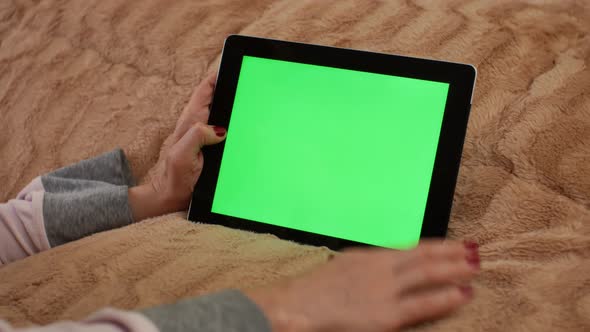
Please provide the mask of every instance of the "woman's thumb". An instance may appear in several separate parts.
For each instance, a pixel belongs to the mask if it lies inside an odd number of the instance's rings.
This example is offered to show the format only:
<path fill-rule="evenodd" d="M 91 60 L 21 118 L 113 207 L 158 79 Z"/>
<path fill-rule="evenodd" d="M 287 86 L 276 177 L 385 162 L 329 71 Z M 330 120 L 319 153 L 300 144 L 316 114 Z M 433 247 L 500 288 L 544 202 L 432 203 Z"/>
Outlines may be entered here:
<path fill-rule="evenodd" d="M 200 150 L 203 146 L 215 144 L 219 143 L 225 139 L 226 133 L 226 129 L 218 126 L 214 126 L 206 125 L 202 123 L 196 123 L 188 130 L 178 143 L 182 150 L 189 149 L 192 151 L 196 151 Z"/>

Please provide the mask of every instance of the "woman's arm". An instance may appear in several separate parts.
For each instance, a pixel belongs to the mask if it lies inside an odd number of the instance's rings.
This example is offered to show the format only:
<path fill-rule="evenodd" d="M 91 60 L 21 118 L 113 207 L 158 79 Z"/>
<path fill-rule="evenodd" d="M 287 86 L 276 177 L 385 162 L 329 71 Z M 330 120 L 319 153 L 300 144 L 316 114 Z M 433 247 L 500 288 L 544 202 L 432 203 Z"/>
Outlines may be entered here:
<path fill-rule="evenodd" d="M 257 305 L 239 291 L 233 290 L 228 290 L 221 292 L 185 300 L 175 303 L 142 310 L 138 312 L 117 310 L 112 308 L 103 309 L 81 321 L 62 321 L 44 326 L 37 326 L 20 329 L 11 328 L 7 323 L 0 320 L 0 332 L 61 332 L 65 331 L 78 332 L 178 332 L 188 331 L 211 332 L 239 331 L 250 332 L 271 332 L 270 326 L 264 314 Z"/>
<path fill-rule="evenodd" d="M 13 328 L 7 323 L 0 320 L 0 332 L 96 332 L 159 332 L 157 328 L 152 322 L 142 315 L 137 313 L 117 310 L 108 308 L 101 310 L 81 321 L 62 321 L 43 326 L 34 326 L 23 328 Z"/>
<path fill-rule="evenodd" d="M 128 187 L 134 183 L 127 161 L 122 150 L 117 149 L 91 159 L 85 160 L 36 178 L 19 193 L 16 198 L 0 205 L 0 265 L 14 261 L 67 242 L 101 231 L 126 225 L 132 222 L 132 214 L 128 202 Z"/>
<path fill-rule="evenodd" d="M 397 251 L 382 249 L 356 249 L 338 255 L 328 263 L 296 278 L 243 293 L 234 289 L 135 312 L 128 312 L 111 309 L 102 310 L 82 322 L 59 322 L 47 326 L 21 330 L 11 329 L 7 324 L 0 322 L 0 332 L 49 332 L 60 331 L 91 332 L 155 331 L 176 332 L 188 331 L 211 332 L 232 331 L 281 332 L 360 331 L 393 332 L 421 322 L 445 316 L 469 302 L 474 295 L 470 283 L 480 270 L 478 249 L 475 243 L 462 244 L 452 241 L 426 241 L 415 249 L 407 251 Z"/>
<path fill-rule="evenodd" d="M 97 157 L 79 162 L 34 179 L 15 199 L 0 205 L 0 266 L 56 246 L 99 232 L 123 226 L 151 217 L 182 210 L 188 207 L 193 188 L 200 174 L 203 163 L 203 156 L 199 149 L 204 145 L 220 143 L 225 137 L 226 129 L 206 125 L 216 76 L 211 75 L 197 86 L 187 106 L 179 118 L 174 131 L 164 142 L 157 165 L 151 175 L 151 182 L 137 187 L 122 149 L 117 149 Z"/>
<path fill-rule="evenodd" d="M 120 148 L 94 158 L 79 162 L 34 179 L 15 199 L 0 205 L 0 266 L 56 246 L 99 232 L 121 227 L 148 218 L 186 209 L 194 186 L 202 168 L 203 157 L 200 148 L 205 145 L 218 143 L 225 138 L 225 129 L 198 123 L 190 127 L 170 148 L 158 171 L 154 174 L 152 182 L 138 186 L 133 186 L 134 182 L 126 156 Z"/>

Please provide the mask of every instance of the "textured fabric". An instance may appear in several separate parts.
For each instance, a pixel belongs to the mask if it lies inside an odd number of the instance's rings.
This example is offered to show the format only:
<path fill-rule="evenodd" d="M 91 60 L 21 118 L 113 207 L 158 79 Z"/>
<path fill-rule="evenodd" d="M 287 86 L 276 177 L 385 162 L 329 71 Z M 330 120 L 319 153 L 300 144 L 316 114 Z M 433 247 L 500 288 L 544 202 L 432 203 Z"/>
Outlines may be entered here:
<path fill-rule="evenodd" d="M 174 303 L 182 299 L 200 296 L 226 289 L 244 290 L 262 286 L 273 281 L 302 273 L 325 262 L 333 254 L 329 249 L 299 245 L 292 242 L 280 240 L 268 234 L 255 234 L 213 225 L 197 224 L 185 220 L 186 213 L 177 213 L 150 219 L 121 228 L 99 233 L 56 247 L 23 260 L 9 264 L 0 269 L 0 318 L 20 326 L 33 324 L 43 325 L 62 320 L 79 320 L 104 307 L 113 307 L 129 310 L 158 306 L 165 303 Z"/>
<path fill-rule="evenodd" d="M 43 1 L 0 1 L 0 162 L 0 202 L 14 197 L 34 176 L 120 146 L 124 149 L 139 183 L 144 182 L 157 159 L 161 143 L 170 134 L 194 86 L 210 71 L 215 71 L 225 36 L 235 33 L 471 63 L 478 68 L 478 76 L 448 237 L 473 239 L 480 242 L 483 272 L 475 283 L 475 302 L 449 318 L 415 329 L 422 331 L 590 331 L 590 158 L 590 2 L 581 0 L 449 0 L 325 0 L 227 0 L 193 1 L 47 0 Z M 183 215 L 174 214 L 74 241 L 0 269 L 0 316 L 18 324 L 45 323 L 60 319 L 79 319 L 107 305 L 128 309 L 150 306 L 229 287 L 254 287 L 311 269 L 330 253 L 324 249 L 301 246 L 261 235 L 186 222 Z M 360 126 L 370 132 L 372 123 L 359 111 Z"/>
<path fill-rule="evenodd" d="M 143 310 L 142 313 L 152 320 L 161 331 L 170 332 L 183 332 L 187 331 L 210 332 L 262 332 L 271 331 L 268 321 L 255 303 L 250 300 L 239 291 L 225 291 L 218 293 L 186 300 L 173 304 Z"/>
<path fill-rule="evenodd" d="M 0 266 L 26 257 L 50 248 L 50 246 L 44 228 L 42 207 L 44 190 L 41 180 L 38 176 L 20 192 L 15 199 L 12 199 L 5 203 L 0 203 Z"/>
<path fill-rule="evenodd" d="M 33 326 L 25 328 L 11 328 L 8 323 L 0 320 L 0 332 L 158 332 L 158 330 L 149 319 L 138 313 L 128 312 L 108 308 L 100 311 L 79 322 L 65 321 L 55 323 L 45 326 Z"/>

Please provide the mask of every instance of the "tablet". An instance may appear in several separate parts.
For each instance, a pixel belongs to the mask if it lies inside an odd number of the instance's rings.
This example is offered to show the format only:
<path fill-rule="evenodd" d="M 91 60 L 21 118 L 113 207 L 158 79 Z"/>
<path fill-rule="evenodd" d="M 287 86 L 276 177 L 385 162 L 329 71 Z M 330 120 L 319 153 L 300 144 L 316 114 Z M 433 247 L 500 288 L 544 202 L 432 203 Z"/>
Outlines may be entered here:
<path fill-rule="evenodd" d="M 189 220 L 272 234 L 284 239 L 336 249 L 358 245 L 367 245 L 398 249 L 412 248 L 424 237 L 444 237 L 446 233 L 467 125 L 476 74 L 475 68 L 470 65 L 386 54 L 234 35 L 226 38 L 208 123 L 228 128 L 227 138 L 223 143 L 204 148 L 204 169 L 195 187 L 188 215 Z"/>

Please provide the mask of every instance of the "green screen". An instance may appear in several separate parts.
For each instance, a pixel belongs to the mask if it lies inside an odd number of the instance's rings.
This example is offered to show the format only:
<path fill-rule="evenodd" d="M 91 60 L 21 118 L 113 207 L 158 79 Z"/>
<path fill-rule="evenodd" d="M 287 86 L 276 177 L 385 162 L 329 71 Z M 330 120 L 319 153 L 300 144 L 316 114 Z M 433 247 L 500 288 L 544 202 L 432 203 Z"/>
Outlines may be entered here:
<path fill-rule="evenodd" d="M 415 246 L 419 240 L 449 84 L 408 78 L 254 57 L 244 56 L 241 68 L 211 212 L 384 247 L 403 249 Z"/>

